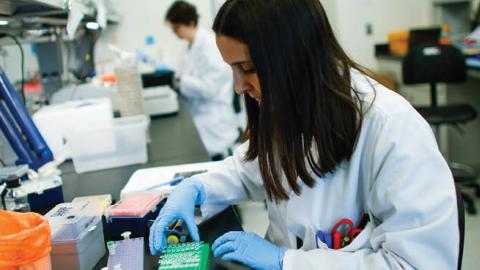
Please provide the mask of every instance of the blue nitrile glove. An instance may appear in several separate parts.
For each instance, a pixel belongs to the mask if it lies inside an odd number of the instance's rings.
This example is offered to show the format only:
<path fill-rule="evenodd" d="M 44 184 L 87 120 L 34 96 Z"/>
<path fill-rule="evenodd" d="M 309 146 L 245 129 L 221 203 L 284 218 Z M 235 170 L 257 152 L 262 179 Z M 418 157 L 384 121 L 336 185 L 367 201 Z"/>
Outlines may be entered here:
<path fill-rule="evenodd" d="M 236 261 L 242 263 L 250 268 L 262 270 L 281 270 L 283 263 L 283 257 L 287 249 L 282 247 L 278 247 L 254 233 L 246 232 L 228 232 L 215 241 L 212 246 L 212 250 L 215 257 L 223 256 L 222 260 L 231 261 Z"/>
<path fill-rule="evenodd" d="M 176 220 L 181 219 L 185 222 L 191 238 L 195 241 L 199 241 L 199 236 L 198 229 L 195 222 L 194 213 L 195 205 L 201 205 L 205 199 L 205 191 L 202 183 L 194 179 L 190 178 L 182 181 L 175 189 L 173 189 L 166 202 L 162 208 L 157 218 L 150 229 L 149 243 L 151 254 L 156 255 L 159 251 L 163 251 L 166 245 L 166 237 L 164 232 L 167 226 Z"/>

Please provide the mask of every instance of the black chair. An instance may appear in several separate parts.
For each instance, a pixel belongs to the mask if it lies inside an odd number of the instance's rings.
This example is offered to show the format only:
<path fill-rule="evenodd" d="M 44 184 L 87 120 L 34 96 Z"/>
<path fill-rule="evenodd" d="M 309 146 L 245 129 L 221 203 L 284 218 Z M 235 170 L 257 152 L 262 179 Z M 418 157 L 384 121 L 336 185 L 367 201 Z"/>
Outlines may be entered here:
<path fill-rule="evenodd" d="M 465 229 L 465 211 L 461 194 L 458 188 L 456 188 L 457 205 L 458 213 L 459 237 L 460 235 L 459 248 L 459 252 L 457 268 L 459 270 L 461 270 L 462 266 L 463 254 L 464 247 Z"/>
<path fill-rule="evenodd" d="M 463 54 L 453 46 L 433 44 L 434 45 L 422 45 L 411 48 L 403 61 L 402 67 L 403 71 L 403 80 L 406 85 L 419 84 L 430 84 L 431 101 L 430 106 L 422 107 L 416 107 L 417 111 L 434 127 L 437 138 L 439 140 L 439 129 L 441 125 L 451 125 L 461 132 L 459 125 L 473 120 L 478 116 L 476 111 L 470 104 L 456 104 L 438 105 L 437 96 L 437 83 L 461 83 L 465 81 L 467 76 L 467 70 Z M 465 187 L 474 188 L 477 197 L 480 197 L 480 187 L 476 182 L 477 175 L 475 171 L 468 166 L 462 164 L 451 162 L 449 164 L 456 183 L 461 187 Z M 473 199 L 464 192 L 460 192 L 463 200 L 467 207 L 467 212 L 471 214 L 475 214 L 476 210 Z"/>
<path fill-rule="evenodd" d="M 431 27 L 433 28 L 429 28 L 411 29 L 409 32 L 409 48 L 413 48 L 420 45 L 425 45 L 438 43 L 441 37 L 441 28 L 439 27 Z"/>

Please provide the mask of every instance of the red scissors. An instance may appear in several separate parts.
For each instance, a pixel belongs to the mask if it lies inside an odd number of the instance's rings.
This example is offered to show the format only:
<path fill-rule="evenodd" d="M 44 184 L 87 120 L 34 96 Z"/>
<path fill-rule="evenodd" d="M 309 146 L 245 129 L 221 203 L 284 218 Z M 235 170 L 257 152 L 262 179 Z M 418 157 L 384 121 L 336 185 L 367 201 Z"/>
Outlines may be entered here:
<path fill-rule="evenodd" d="M 353 224 L 352 220 L 345 218 L 337 222 L 334 226 L 331 231 L 331 233 L 333 240 L 333 248 L 335 249 L 339 249 L 344 247 L 353 241 L 355 238 L 362 230 L 361 228 L 355 228 Z M 343 229 L 343 234 L 339 230 L 339 229 Z M 346 230 L 343 228 L 347 226 Z"/>

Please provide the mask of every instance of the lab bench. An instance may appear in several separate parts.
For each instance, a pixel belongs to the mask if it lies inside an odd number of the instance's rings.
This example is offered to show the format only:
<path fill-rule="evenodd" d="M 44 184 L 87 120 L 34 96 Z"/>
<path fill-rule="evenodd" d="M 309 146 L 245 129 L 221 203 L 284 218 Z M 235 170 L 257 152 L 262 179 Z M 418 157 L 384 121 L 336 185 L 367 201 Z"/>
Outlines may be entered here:
<path fill-rule="evenodd" d="M 119 200 L 120 191 L 135 171 L 143 168 L 209 161 L 209 156 L 198 134 L 186 105 L 180 101 L 179 113 L 171 116 L 152 118 L 149 133 L 151 141 L 148 146 L 148 163 L 121 167 L 77 174 L 71 161 L 64 163 L 60 166 L 63 182 L 63 190 L 65 201 L 71 201 L 74 197 L 102 194 L 111 194 L 115 201 Z M 201 240 L 212 244 L 217 237 L 228 231 L 243 230 L 234 211 L 231 207 L 199 226 Z M 144 269 L 155 269 L 158 263 L 158 256 L 152 257 L 148 249 L 148 239 L 145 239 L 146 246 L 145 253 Z M 221 262 L 213 257 L 210 262 L 210 269 L 245 269 L 244 267 L 229 263 Z M 108 251 L 97 264 L 94 269 L 100 269 L 107 265 Z"/>

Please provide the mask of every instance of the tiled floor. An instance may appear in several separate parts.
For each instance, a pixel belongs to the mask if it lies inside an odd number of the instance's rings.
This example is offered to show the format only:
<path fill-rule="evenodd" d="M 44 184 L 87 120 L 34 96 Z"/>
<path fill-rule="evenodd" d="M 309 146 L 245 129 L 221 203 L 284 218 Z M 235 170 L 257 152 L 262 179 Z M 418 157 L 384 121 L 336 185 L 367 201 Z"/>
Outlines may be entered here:
<path fill-rule="evenodd" d="M 477 198 L 476 203 L 479 214 L 475 215 L 476 216 L 466 215 L 464 256 L 462 270 L 475 270 L 480 269 L 480 215 L 480 202 Z M 250 202 L 239 205 L 239 209 L 243 220 L 243 226 L 246 231 L 254 232 L 263 237 L 265 235 L 268 225 L 268 219 L 265 207 L 263 203 Z"/>

